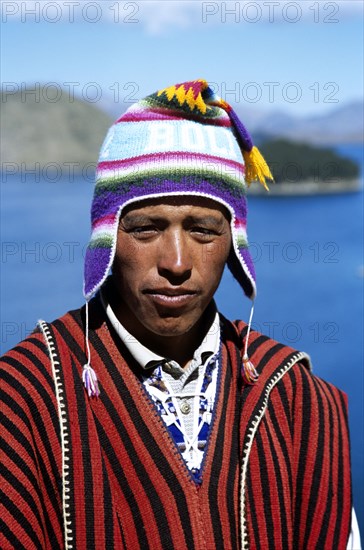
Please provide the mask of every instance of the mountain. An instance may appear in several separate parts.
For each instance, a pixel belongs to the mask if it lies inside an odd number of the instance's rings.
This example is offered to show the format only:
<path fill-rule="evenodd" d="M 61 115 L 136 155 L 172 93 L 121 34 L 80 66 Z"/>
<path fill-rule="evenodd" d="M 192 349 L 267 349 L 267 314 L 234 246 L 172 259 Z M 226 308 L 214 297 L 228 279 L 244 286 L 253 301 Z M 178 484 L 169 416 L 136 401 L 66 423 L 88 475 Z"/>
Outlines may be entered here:
<path fill-rule="evenodd" d="M 81 172 L 84 166 L 97 161 L 100 147 L 112 120 L 106 113 L 92 104 L 79 99 L 70 97 L 68 93 L 63 90 L 59 97 L 49 99 L 50 93 L 42 88 L 35 89 L 35 93 L 31 94 L 27 87 L 27 94 L 16 93 L 12 94 L 1 93 L 1 157 L 2 169 L 6 168 L 4 163 L 17 163 L 18 171 L 31 170 L 37 162 L 42 167 L 48 167 L 52 170 L 52 164 L 62 168 L 65 163 L 73 163 L 74 172 Z"/>
<path fill-rule="evenodd" d="M 267 111 L 263 117 L 261 111 L 254 119 L 254 113 L 248 113 L 248 109 L 240 109 L 239 114 L 246 125 L 253 134 L 260 133 L 265 135 L 270 138 L 275 137 L 281 137 L 289 139 L 293 141 L 302 142 L 318 145 L 334 145 L 346 143 L 362 143 L 364 139 L 363 121 L 364 121 L 363 103 L 359 101 L 355 101 L 333 109 L 329 112 L 321 115 L 306 117 L 296 117 L 280 111 Z"/>

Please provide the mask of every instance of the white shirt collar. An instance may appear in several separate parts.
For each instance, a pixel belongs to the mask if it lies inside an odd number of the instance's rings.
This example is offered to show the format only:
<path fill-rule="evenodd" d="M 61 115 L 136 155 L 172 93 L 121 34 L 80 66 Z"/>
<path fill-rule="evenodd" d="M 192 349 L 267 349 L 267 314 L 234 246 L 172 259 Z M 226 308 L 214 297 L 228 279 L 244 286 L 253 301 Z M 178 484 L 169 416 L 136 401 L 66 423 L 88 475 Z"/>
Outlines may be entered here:
<path fill-rule="evenodd" d="M 109 303 L 105 291 L 104 293 L 101 288 L 100 293 L 101 301 L 110 322 L 118 335 L 121 339 L 128 350 L 134 358 L 144 369 L 159 364 L 163 363 L 168 359 L 155 353 L 146 347 L 131 334 L 128 332 L 116 316 Z M 194 353 L 193 360 L 201 362 L 201 355 L 207 353 L 211 355 L 218 353 L 220 342 L 220 321 L 218 311 L 216 310 L 215 316 L 201 344 Z"/>

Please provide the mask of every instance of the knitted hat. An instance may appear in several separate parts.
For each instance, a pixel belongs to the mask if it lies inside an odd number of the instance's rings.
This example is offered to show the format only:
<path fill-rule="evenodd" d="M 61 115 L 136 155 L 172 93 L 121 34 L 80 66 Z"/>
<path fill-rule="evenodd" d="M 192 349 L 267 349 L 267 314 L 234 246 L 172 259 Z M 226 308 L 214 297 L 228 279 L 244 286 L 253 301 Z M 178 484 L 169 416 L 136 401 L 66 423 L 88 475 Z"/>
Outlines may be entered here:
<path fill-rule="evenodd" d="M 266 187 L 265 178 L 273 179 L 269 169 L 243 125 L 230 105 L 214 94 L 206 81 L 201 79 L 169 87 L 159 91 L 132 105 L 110 129 L 102 146 L 96 176 L 96 184 L 91 212 L 92 232 L 85 259 L 84 294 L 87 300 L 98 290 L 107 277 L 114 260 L 120 214 L 125 206 L 142 199 L 178 195 L 190 195 L 208 197 L 224 205 L 231 213 L 231 228 L 233 251 L 228 260 L 228 266 L 248 297 L 254 299 L 256 292 L 255 271 L 249 251 L 246 230 L 247 209 L 245 184 L 257 179 Z"/>

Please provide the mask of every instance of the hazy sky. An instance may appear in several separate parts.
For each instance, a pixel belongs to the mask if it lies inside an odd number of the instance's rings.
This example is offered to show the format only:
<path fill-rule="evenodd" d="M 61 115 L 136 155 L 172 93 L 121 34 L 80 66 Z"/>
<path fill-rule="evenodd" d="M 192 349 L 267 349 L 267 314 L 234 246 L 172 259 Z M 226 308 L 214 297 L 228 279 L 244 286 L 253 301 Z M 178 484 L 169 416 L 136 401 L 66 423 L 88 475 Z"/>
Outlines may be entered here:
<path fill-rule="evenodd" d="M 1 76 L 3 88 L 14 90 L 33 82 L 49 84 L 49 98 L 53 97 L 57 90 L 50 83 L 56 83 L 96 102 L 110 100 L 132 102 L 162 87 L 194 78 L 204 78 L 213 84 L 218 93 L 232 103 L 256 109 L 279 109 L 296 115 L 317 114 L 363 97 L 363 4 L 361 0 L 328 2 L 305 0 L 298 2 L 263 0 L 237 2 L 163 1 L 121 2 L 111 1 L 2 1 Z"/>

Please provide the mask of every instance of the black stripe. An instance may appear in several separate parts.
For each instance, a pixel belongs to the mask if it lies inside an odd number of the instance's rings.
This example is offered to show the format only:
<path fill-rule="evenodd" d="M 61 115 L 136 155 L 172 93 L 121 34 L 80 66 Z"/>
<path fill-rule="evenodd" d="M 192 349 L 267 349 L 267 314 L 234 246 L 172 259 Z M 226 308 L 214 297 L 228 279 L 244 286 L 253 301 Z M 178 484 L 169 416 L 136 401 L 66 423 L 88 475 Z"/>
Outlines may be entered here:
<path fill-rule="evenodd" d="M 119 516 L 116 512 L 117 521 L 118 525 L 122 540 L 123 546 L 123 548 L 127 548 L 126 544 L 125 537 L 122 526 L 120 520 Z"/>
<path fill-rule="evenodd" d="M 349 421 L 347 407 L 344 397 L 344 393 L 339 390 L 339 401 L 335 398 L 335 405 L 339 410 L 339 405 L 343 418 L 344 416 L 344 423 L 339 422 L 339 430 L 340 440 L 339 438 L 340 451 L 341 451 L 345 448 L 348 448 L 350 454 L 351 445 L 350 447 L 350 438 Z M 339 471 L 343 471 L 344 461 L 344 457 L 342 452 L 339 452 Z M 341 494 L 348 490 L 348 487 L 344 486 L 343 479 L 340 475 L 339 484 L 339 488 L 342 492 Z M 352 508 L 352 485 L 350 485 L 351 504 L 350 508 Z M 341 521 L 343 509 L 341 508 L 339 511 Z M 349 463 L 347 463 L 348 468 L 350 468 L 350 457 L 349 459 Z M 330 392 L 332 392 L 331 386 L 328 386 Z M 338 416 L 340 420 L 340 415 L 338 410 Z M 351 478 L 349 474 L 350 483 L 351 482 Z"/>
<path fill-rule="evenodd" d="M 262 406 L 261 399 L 264 399 L 266 385 L 264 385 L 258 380 L 257 384 L 249 385 L 244 385 L 242 392 L 242 404 L 244 404 L 249 396 L 250 392 L 262 390 L 261 395 L 257 404 L 256 410 L 258 411 Z M 264 355 L 260 360 L 258 365 L 254 366 L 260 375 L 263 371 L 263 370 L 267 364 L 277 352 L 283 348 L 284 346 L 280 344 L 275 344 L 274 346 L 268 349 Z M 251 357 L 260 346 L 268 340 L 268 338 L 264 336 L 261 336 L 248 347 L 248 356 Z M 277 372 L 278 372 L 281 367 L 286 364 L 290 357 L 294 355 L 294 352 L 292 352 L 278 365 L 271 377 Z M 255 411 L 254 415 L 258 413 Z"/>
<path fill-rule="evenodd" d="M 209 496 L 210 512 L 214 535 L 215 544 L 218 549 L 231 544 L 231 548 L 236 547 L 237 526 L 235 521 L 237 517 L 236 510 L 236 503 L 234 499 L 234 484 L 237 465 L 239 461 L 238 438 L 233 436 L 239 434 L 238 417 L 238 397 L 236 393 L 235 402 L 235 412 L 232 429 L 231 453 L 229 457 L 224 454 L 225 443 L 225 439 L 230 429 L 226 429 L 226 415 L 229 399 L 231 399 L 232 373 L 232 368 L 228 354 L 226 365 L 223 365 L 220 360 L 219 370 L 220 369 L 215 402 L 215 413 L 218 405 L 222 400 L 222 411 L 220 423 L 218 427 L 215 450 L 212 462 L 210 483 L 208 492 Z M 217 504 L 219 488 L 219 480 L 222 467 L 227 468 L 228 472 L 227 481 L 226 505 L 228 509 L 227 517 L 229 517 L 230 541 L 224 540 L 221 526 L 222 522 Z M 223 368 L 225 372 L 224 387 L 221 387 L 221 379 L 223 375 Z M 205 459 L 209 451 L 208 447 L 205 452 Z M 213 429 L 212 423 L 209 430 Z"/>
<path fill-rule="evenodd" d="M 223 547 L 224 541 L 221 524 L 219 509 L 217 505 L 220 473 L 223 460 L 223 452 L 225 439 L 226 411 L 226 402 L 227 384 L 229 376 L 228 368 L 225 377 L 225 383 L 223 389 L 221 386 L 222 368 L 224 367 L 221 363 L 221 350 L 220 353 L 219 378 L 217 382 L 214 415 L 214 425 L 216 418 L 216 411 L 219 400 L 223 401 L 223 406 L 220 423 L 218 429 L 215 451 L 212 462 L 210 483 L 208 493 L 209 497 L 210 513 L 213 529 L 215 546 L 219 548 Z M 206 449 L 204 455 L 204 464 L 206 464 L 206 460 L 208 449 Z M 209 437 L 213 428 L 213 423 L 211 423 L 209 433 Z"/>
<path fill-rule="evenodd" d="M 82 348 L 73 335 L 70 333 L 68 328 L 65 323 L 61 320 L 54 321 L 54 327 L 59 333 L 62 337 L 66 343 L 67 347 L 81 365 L 86 364 L 87 360 L 85 353 L 84 344 Z M 81 328 L 84 332 L 85 328 L 81 325 Z M 88 335 L 91 337 L 91 334 Z"/>
<path fill-rule="evenodd" d="M 31 431 L 31 423 L 29 418 L 25 411 L 21 408 L 19 404 L 11 395 L 7 393 L 7 391 L 2 389 L 0 392 L 0 403 L 3 403 L 7 405 L 15 416 L 18 416 L 25 426 Z M 5 381 L 5 376 L 1 379 Z"/>
<path fill-rule="evenodd" d="M 277 343 L 269 349 L 268 349 L 261 359 L 256 367 L 259 373 L 261 373 L 266 365 L 273 357 L 277 353 L 285 347 L 281 344 Z M 248 347 L 248 352 L 249 356 L 252 356 L 255 350 L 255 345 L 257 349 L 261 344 L 265 343 L 269 339 L 266 337 L 260 337 Z M 280 370 L 295 354 L 297 353 L 293 351 L 287 354 L 287 355 L 275 369 L 274 374 Z M 254 351 L 250 351 L 251 348 L 254 348 Z"/>
<path fill-rule="evenodd" d="M 282 380 L 284 382 L 278 386 L 279 392 L 281 398 L 283 410 L 284 410 L 289 427 L 291 436 L 293 437 L 294 430 L 295 424 L 292 412 L 294 410 L 295 398 L 296 398 L 295 387 L 296 380 L 291 374 L 298 365 L 297 364 L 289 370 Z M 288 388 L 286 388 L 286 382 L 291 385 L 290 395 L 288 398 Z M 289 457 L 289 454 L 285 455 Z M 285 438 L 282 439 L 285 441 Z"/>
<path fill-rule="evenodd" d="M 37 492 L 39 489 L 39 484 L 38 480 L 22 457 L 9 445 L 7 441 L 0 436 L 0 447 L 5 455 L 9 456 L 13 463 L 17 465 L 19 469 L 21 469 Z"/>
<path fill-rule="evenodd" d="M 280 445 L 282 452 L 282 454 L 285 458 L 290 457 L 291 452 L 288 448 L 287 441 L 285 436 L 282 431 L 280 423 L 276 415 L 274 407 L 270 407 L 269 410 L 272 423 L 275 433 Z M 282 398 L 282 402 L 285 414 L 286 414 L 288 424 L 291 424 L 291 415 L 289 414 L 290 408 L 288 405 L 288 399 L 287 395 L 286 390 L 283 384 L 279 384 L 277 388 Z M 290 460 L 285 460 L 285 464 L 287 467 L 288 478 L 290 490 L 291 499 L 293 499 L 293 489 L 292 468 Z"/>
<path fill-rule="evenodd" d="M 50 445 L 48 434 L 42 417 L 39 413 L 39 408 L 35 403 L 31 397 L 28 389 L 21 385 L 17 379 L 16 379 L 6 371 L 3 374 L 3 380 L 7 383 L 27 402 L 34 417 L 34 424 L 37 428 L 37 434 L 33 434 L 35 436 L 39 436 L 44 446 L 50 465 L 52 477 L 51 478 L 47 468 L 39 453 L 37 461 L 40 467 L 40 472 L 43 477 L 45 486 L 49 495 L 51 502 L 57 502 L 57 494 L 55 489 L 51 480 L 52 478 L 57 482 L 57 487 L 61 492 L 61 479 L 54 453 L 54 448 Z M 31 473 L 31 478 L 35 487 L 39 484 Z M 54 410 L 52 417 L 52 420 L 58 413 Z M 59 434 L 59 425 L 57 431 Z M 31 429 L 32 434 L 34 429 Z M 57 509 L 58 515 L 60 513 Z"/>
<path fill-rule="evenodd" d="M 274 526 L 272 518 L 272 509 L 271 498 L 269 489 L 270 483 L 270 479 L 268 470 L 262 437 L 258 429 L 255 437 L 257 448 L 257 454 L 259 458 L 259 464 L 258 466 L 260 470 L 261 486 L 262 498 L 264 506 L 264 515 L 266 522 L 266 526 L 268 538 L 266 542 L 266 548 L 272 550 L 276 550 L 274 543 Z"/>
<path fill-rule="evenodd" d="M 0 517 L 0 532 L 11 544 L 11 548 L 17 550 L 28 550 L 20 541 L 16 536 L 13 531 L 8 526 Z M 10 550 L 10 547 L 5 547 L 4 545 L 3 550 L 7 548 Z"/>
<path fill-rule="evenodd" d="M 312 384 L 317 397 L 318 411 L 317 426 L 318 436 L 314 451 L 316 452 L 315 461 L 313 468 L 313 473 L 308 504 L 308 510 L 307 515 L 308 519 L 315 517 L 316 506 L 319 500 L 319 495 L 321 483 L 324 453 L 325 433 L 326 429 L 325 422 L 325 415 L 322 397 L 319 392 L 316 384 Z M 306 531 L 306 535 L 304 541 L 304 547 L 308 548 L 308 541 L 310 534 L 310 530 L 309 527 Z M 331 508 L 332 495 L 328 494 L 326 504 Z M 330 463 L 330 477 L 332 477 L 332 473 L 331 460 Z M 330 448 L 330 457 L 331 455 L 332 449 Z M 330 447 L 331 447 L 332 442 L 330 440 Z M 311 528 L 314 528 L 313 523 Z"/>
<path fill-rule="evenodd" d="M 274 468 L 277 487 L 280 514 L 281 526 L 281 550 L 289 549 L 290 545 L 289 540 L 287 524 L 287 515 L 284 498 L 284 493 L 285 491 L 282 480 L 282 475 L 279 464 L 277 452 L 273 440 L 271 427 L 268 424 L 266 415 L 263 420 L 266 430 L 270 451 L 272 457 Z M 290 464 L 286 459 L 284 464 Z M 288 455 L 283 452 L 283 456 L 287 457 Z M 292 485 L 290 479 L 290 487 Z M 270 413 L 272 409 L 271 407 Z"/>
<path fill-rule="evenodd" d="M 114 508 L 112 500 L 110 485 L 105 463 L 103 456 L 102 459 L 102 463 L 103 485 L 104 507 L 104 522 L 105 544 L 105 549 L 110 549 L 110 550 L 114 548 L 114 523 L 113 518 Z M 123 536 L 122 529 L 121 531 L 121 536 Z"/>
<path fill-rule="evenodd" d="M 332 528 L 332 524 L 330 525 L 332 506 L 334 495 L 333 491 L 333 487 L 336 486 L 336 480 L 333 479 L 333 470 L 332 466 L 333 448 L 333 438 L 330 436 L 333 432 L 333 421 L 332 416 L 331 405 L 325 393 L 321 387 L 321 393 L 325 396 L 325 400 L 328 405 L 329 411 L 328 415 L 324 413 L 326 417 L 328 416 L 329 424 L 329 438 L 330 462 L 329 460 L 330 466 L 329 484 L 325 511 L 323 516 L 321 528 L 317 544 L 318 544 L 318 547 L 324 547 L 327 535 L 328 530 Z M 333 544 L 333 547 L 338 547 L 338 545 Z M 336 525 L 337 515 L 335 519 L 335 523 Z M 319 381 L 316 379 L 317 383 Z"/>
<path fill-rule="evenodd" d="M 31 524 L 23 513 L 5 493 L 0 489 L 1 500 L 4 506 L 7 510 L 19 524 L 27 534 L 29 538 L 33 541 L 35 548 L 43 549 L 43 545 L 34 530 Z"/>
<path fill-rule="evenodd" d="M 255 546 L 253 545 L 253 541 L 249 540 L 248 548 L 254 547 L 258 550 L 262 549 L 261 548 L 259 533 L 259 527 L 257 518 L 257 514 L 255 506 L 255 502 L 257 498 L 252 486 L 251 471 L 251 464 L 249 461 L 246 480 L 246 495 L 245 495 L 247 502 L 246 509 L 249 506 L 252 525 L 251 529 L 246 528 L 248 539 L 252 533 L 254 537 L 254 542 Z M 246 522 L 248 522 L 247 515 L 247 511 L 245 511 L 245 516 Z"/>
<path fill-rule="evenodd" d="M 340 533 L 342 525 L 343 513 L 343 497 L 344 493 L 347 489 L 344 485 L 342 473 L 344 468 L 342 451 L 346 446 L 343 438 L 342 423 L 340 420 L 340 413 L 337 400 L 334 395 L 331 387 L 318 378 L 317 381 L 324 393 L 328 392 L 334 404 L 338 425 L 338 440 L 337 444 L 338 462 L 338 473 L 337 478 L 333 479 L 333 470 L 331 467 L 331 487 L 335 487 L 335 491 L 337 494 L 337 510 L 334 525 L 335 527 L 333 541 L 333 546 L 338 548 L 340 541 Z M 325 512 L 324 520 L 328 525 L 330 521 L 329 511 L 331 513 L 331 501 L 330 506 Z M 334 452 L 332 439 L 330 436 L 330 449 L 331 455 L 332 457 Z M 333 428 L 332 418 L 330 414 L 330 433 Z M 331 404 L 328 398 L 327 399 L 330 408 L 331 410 Z"/>
<path fill-rule="evenodd" d="M 337 517 L 336 519 L 334 537 L 334 543 L 339 547 L 339 537 L 342 526 L 344 507 L 343 503 L 344 499 L 343 495 L 349 488 L 351 497 L 351 504 L 350 509 L 352 509 L 352 494 L 351 477 L 349 478 L 350 487 L 344 486 L 343 476 L 339 474 L 344 471 L 344 464 L 343 449 L 348 447 L 350 451 L 349 431 L 347 422 L 348 420 L 342 392 L 339 390 L 340 403 L 344 412 L 344 417 L 347 421 L 344 425 L 346 429 L 346 433 L 343 433 L 343 425 L 340 419 L 340 414 L 338 410 L 339 406 L 337 399 L 333 398 L 337 410 L 339 430 L 338 455 L 338 469 L 339 473 L 337 483 L 338 503 Z M 327 386 L 330 392 L 332 393 L 331 387 Z M 345 437 L 347 434 L 348 439 Z M 350 468 L 350 462 L 348 466 Z"/>
<path fill-rule="evenodd" d="M 30 344 L 35 347 L 43 353 L 44 357 L 44 361 L 49 361 L 49 354 L 48 349 L 44 340 L 43 333 L 39 332 L 41 334 L 42 340 L 30 336 L 24 340 L 20 342 L 14 347 L 3 355 L 0 359 L 4 359 L 9 356 L 13 357 L 13 353 L 23 353 L 24 349 L 27 349 L 26 345 Z M 51 378 L 49 382 L 52 382 Z"/>
<path fill-rule="evenodd" d="M 233 435 L 231 445 L 231 458 L 236 457 L 233 464 L 229 469 L 227 480 L 227 486 L 233 491 L 237 477 L 239 478 L 240 469 L 239 467 L 241 459 L 240 432 L 240 428 L 239 424 L 240 418 L 240 385 L 241 381 L 240 370 L 240 349 L 235 347 L 235 357 L 233 358 L 227 357 L 228 365 L 232 370 L 234 365 L 238 366 L 234 377 L 234 371 L 233 374 L 233 379 L 235 378 L 237 386 L 237 390 L 234 417 L 234 424 L 237 423 L 236 427 L 233 431 Z M 240 543 L 239 540 L 240 532 L 239 509 L 239 499 L 236 501 L 232 498 L 227 497 L 227 508 L 230 519 L 230 532 L 232 548 L 238 548 Z M 240 485 L 238 482 L 238 488 Z"/>
<path fill-rule="evenodd" d="M 23 448 L 28 455 L 31 461 L 35 463 L 36 459 L 33 447 L 25 436 L 23 432 L 6 416 L 0 412 L 0 425 L 7 429 L 7 430 L 17 441 Z M 11 404 L 17 405 L 13 399 L 5 393 L 1 396 L 1 401 L 11 406 Z M 31 434 L 31 429 L 29 425 L 27 428 Z M 9 397 L 9 399 L 6 398 Z"/>
<path fill-rule="evenodd" d="M 93 488 L 93 476 L 91 464 L 90 439 L 87 416 L 87 412 L 85 400 L 85 390 L 82 383 L 82 379 L 72 356 L 71 355 L 72 373 L 72 377 L 74 384 L 74 390 L 76 397 L 78 417 L 77 421 L 79 427 L 82 451 L 83 473 L 83 481 L 85 510 L 86 532 L 86 547 L 91 550 L 95 547 L 95 535 L 94 531 L 95 527 Z"/>
<path fill-rule="evenodd" d="M 54 392 L 54 383 L 53 378 L 48 370 L 45 365 L 47 364 L 50 365 L 50 359 L 48 349 L 44 349 L 44 344 L 36 340 L 35 343 L 37 348 L 41 350 L 44 355 L 43 362 L 32 351 L 21 345 L 19 345 L 13 350 L 25 357 L 32 363 L 32 367 L 35 369 L 29 372 L 34 372 L 36 369 L 40 373 L 45 380 L 49 388 L 49 392 Z M 20 360 L 14 358 L 14 360 L 22 364 Z M 4 357 L 5 360 L 8 357 Z"/>
<path fill-rule="evenodd" d="M 287 374 L 291 384 L 292 390 L 290 396 L 290 403 L 291 407 L 290 408 L 292 412 L 291 415 L 291 421 L 290 428 L 291 426 L 292 441 L 296 430 L 296 425 L 295 421 L 294 412 L 296 409 L 296 403 L 300 396 L 298 396 L 297 387 L 296 369 L 292 367 Z M 285 403 L 285 407 L 288 406 L 288 397 L 287 399 L 287 403 Z"/>
<path fill-rule="evenodd" d="M 52 548 L 56 548 L 57 540 L 53 527 L 50 522 L 49 515 L 49 509 L 47 511 L 44 499 L 40 493 L 39 495 L 39 480 L 35 476 L 32 471 L 22 457 L 4 440 L 0 436 L 0 447 L 5 455 L 9 457 L 12 462 L 23 472 L 32 486 L 35 494 L 38 494 L 40 503 L 42 507 L 43 515 L 52 545 Z M 41 474 L 44 480 L 44 485 L 48 491 L 51 502 L 56 503 L 57 501 L 50 478 L 43 461 L 39 458 L 37 464 L 40 466 Z M 55 511 L 59 526 L 62 526 L 62 513 L 58 506 L 56 506 Z M 14 486 L 23 497 L 22 492 L 18 490 L 14 480 L 15 485 Z M 32 463 L 36 464 L 33 454 Z M 17 484 L 21 484 L 18 480 Z M 60 483 L 59 485 L 60 491 L 61 491 Z M 25 487 L 24 491 L 28 491 Z M 55 518 L 53 522 L 54 525 Z"/>
<path fill-rule="evenodd" d="M 107 457 L 111 467 L 123 493 L 132 513 L 136 531 L 140 547 L 147 549 L 149 548 L 144 533 L 144 528 L 142 516 L 137 502 L 119 461 L 112 445 L 103 427 L 97 417 L 95 417 L 95 421 L 101 445 Z"/>
<path fill-rule="evenodd" d="M 297 470 L 296 493 L 295 498 L 296 498 L 294 514 L 294 537 L 298 537 L 294 541 L 293 547 L 297 548 L 301 547 L 299 537 L 300 537 L 301 515 L 301 509 L 304 496 L 305 467 L 307 464 L 307 457 L 310 440 L 311 423 L 307 420 L 311 418 L 311 398 L 307 378 L 302 376 L 302 372 L 299 373 L 302 383 L 302 395 L 296 398 L 303 404 L 301 413 L 302 417 L 302 425 L 299 440 L 300 440 L 299 459 Z M 293 376 L 297 374 L 291 371 Z"/>
<path fill-rule="evenodd" d="M 248 346 L 248 356 L 250 357 L 254 354 L 255 354 L 259 347 L 260 347 L 270 339 L 265 335 L 261 334 L 253 341 L 252 337 L 255 333 L 255 331 L 252 331 L 251 334 L 250 344 Z M 278 343 L 273 343 L 276 344 L 272 347 L 275 349 L 280 349 L 284 346 L 283 345 Z M 267 353 L 271 352 L 268 349 L 266 353 Z M 271 340 L 270 342 L 272 343 L 275 341 Z M 264 359 L 265 355 L 263 358 Z"/>
<path fill-rule="evenodd" d="M 40 526 L 42 522 L 38 507 L 33 497 L 29 491 L 14 475 L 6 466 L 0 463 L 0 474 L 9 485 L 13 487 L 24 501 L 28 504 L 29 508 L 31 509 Z"/>
<path fill-rule="evenodd" d="M 341 391 L 339 391 L 339 398 L 340 404 L 344 418 L 345 418 L 346 426 L 348 426 L 348 416 L 347 405 L 344 396 L 345 394 Z M 336 398 L 335 401 L 336 403 Z"/>
<path fill-rule="evenodd" d="M 23 349 L 22 351 L 24 356 L 32 363 L 31 367 L 23 365 L 22 363 L 10 357 L 3 357 L 4 361 L 10 365 L 26 379 L 30 386 L 34 388 L 41 398 L 48 412 L 52 422 L 55 432 L 59 433 L 59 424 L 58 415 L 51 397 L 49 396 L 55 392 L 54 382 L 52 382 L 52 386 L 48 389 L 43 385 L 37 376 L 37 370 L 42 373 L 41 365 L 38 359 L 34 355 Z M 34 404 L 34 408 L 31 410 L 35 418 L 39 418 L 38 406 Z M 25 388 L 27 391 L 29 394 L 29 388 Z"/>
<path fill-rule="evenodd" d="M 292 351 L 287 354 L 279 364 L 275 366 L 274 371 L 272 371 L 264 385 L 260 385 L 258 380 L 257 384 L 249 387 L 252 388 L 256 388 L 256 391 L 261 390 L 261 394 L 258 401 L 254 412 L 254 416 L 257 415 L 262 406 L 264 399 L 265 399 L 267 386 L 268 381 L 272 380 L 275 375 L 295 357 L 297 353 L 294 351 Z M 267 364 L 274 356 L 277 352 L 286 346 L 280 344 L 276 344 L 271 348 L 267 351 L 260 361 L 258 367 L 259 372 L 261 372 Z M 243 396 L 246 391 L 246 388 L 243 389 Z"/>

